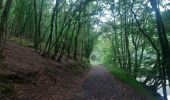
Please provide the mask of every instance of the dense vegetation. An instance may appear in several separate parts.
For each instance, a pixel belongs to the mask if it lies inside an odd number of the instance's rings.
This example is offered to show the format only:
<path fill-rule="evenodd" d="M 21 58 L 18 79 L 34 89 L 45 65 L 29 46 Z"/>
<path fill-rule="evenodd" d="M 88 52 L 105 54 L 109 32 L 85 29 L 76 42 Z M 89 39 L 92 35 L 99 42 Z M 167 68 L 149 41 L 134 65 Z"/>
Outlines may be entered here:
<path fill-rule="evenodd" d="M 163 88 L 164 99 L 167 100 L 167 95 L 166 86 L 170 81 L 170 46 L 169 48 L 170 32 L 169 28 L 170 26 L 169 20 L 170 15 L 169 4 L 169 0 L 0 0 L 0 54 L 2 54 L 7 39 L 14 37 L 22 38 L 34 44 L 32 46 L 37 52 L 44 57 L 49 57 L 53 59 L 57 59 L 59 61 L 64 57 L 83 60 L 85 58 L 99 61 L 109 66 L 120 68 L 128 72 L 128 74 L 135 79 L 143 77 L 146 78 L 141 82 L 147 87 L 148 87 L 155 92 L 161 87 Z"/>

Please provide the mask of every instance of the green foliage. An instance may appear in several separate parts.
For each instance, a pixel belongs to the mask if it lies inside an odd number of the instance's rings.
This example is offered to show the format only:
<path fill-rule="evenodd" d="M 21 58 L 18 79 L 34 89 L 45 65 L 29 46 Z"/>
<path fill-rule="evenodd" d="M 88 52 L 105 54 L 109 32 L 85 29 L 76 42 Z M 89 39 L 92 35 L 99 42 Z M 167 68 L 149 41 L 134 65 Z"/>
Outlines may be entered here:
<path fill-rule="evenodd" d="M 12 41 L 20 45 L 27 47 L 33 47 L 33 43 L 27 40 L 20 38 L 12 37 L 11 36 L 10 41 Z"/>
<path fill-rule="evenodd" d="M 95 40 L 97 36 L 96 32 L 93 31 L 92 26 L 93 22 L 92 21 L 94 14 L 98 11 L 97 6 L 96 1 L 90 0 L 89 1 L 83 0 L 82 1 L 78 0 L 54 0 L 25 0 L 19 1 L 21 0 L 18 0 L 14 1 L 12 9 L 10 14 L 11 16 L 9 20 L 9 25 L 10 35 L 33 42 L 33 45 L 37 52 L 38 51 L 44 56 L 48 56 L 54 59 L 55 57 L 59 61 L 65 54 L 68 58 L 74 55 L 74 59 L 77 59 L 79 56 L 89 58 L 90 55 L 94 45 L 94 40 Z M 20 44 L 25 45 L 31 45 L 32 47 L 32 43 L 25 41 L 21 40 Z"/>
<path fill-rule="evenodd" d="M 118 63 L 117 65 L 115 59 L 116 55 L 115 57 L 112 46 L 110 39 L 106 38 L 104 38 L 100 37 L 98 40 L 98 44 L 95 45 L 94 50 L 92 54 L 93 56 L 97 56 L 95 57 L 100 59 L 92 60 L 91 59 L 92 64 L 104 64 L 115 77 L 119 80 L 125 83 L 130 86 L 134 89 L 140 93 L 145 95 L 146 96 L 151 96 L 151 93 L 149 92 L 145 89 L 143 84 L 135 80 L 128 72 L 124 70 L 119 67 L 118 68 Z M 146 72 L 141 75 L 146 75 L 147 72 L 143 71 Z M 143 72 L 141 71 L 140 71 L 141 73 Z"/>
<path fill-rule="evenodd" d="M 104 64 L 113 64 L 112 59 L 113 61 L 113 55 L 111 47 L 111 41 L 109 39 L 105 38 L 104 38 L 100 36 L 98 39 L 98 40 L 93 50 L 91 57 L 91 62 L 95 64 L 101 64 L 99 63 Z M 95 58 L 93 61 L 92 57 L 96 57 Z"/>
<path fill-rule="evenodd" d="M 128 72 L 115 66 L 111 66 L 107 65 L 107 67 L 109 70 L 114 76 L 115 77 L 119 80 L 125 83 L 131 87 L 136 91 L 143 95 L 143 96 L 152 97 L 152 93 L 145 89 L 142 83 L 141 83 L 137 81 L 133 78 L 130 76 Z"/>

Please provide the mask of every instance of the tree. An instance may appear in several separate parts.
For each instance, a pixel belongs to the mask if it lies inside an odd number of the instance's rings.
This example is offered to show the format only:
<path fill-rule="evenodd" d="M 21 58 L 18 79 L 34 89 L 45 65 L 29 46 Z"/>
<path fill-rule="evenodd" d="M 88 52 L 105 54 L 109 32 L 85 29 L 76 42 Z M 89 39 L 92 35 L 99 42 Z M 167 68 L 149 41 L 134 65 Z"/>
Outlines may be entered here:
<path fill-rule="evenodd" d="M 11 7 L 12 1 L 13 0 L 7 0 L 6 3 L 5 7 L 4 8 L 1 16 L 0 27 L 0 56 L 2 53 L 3 49 L 5 45 L 6 38 L 7 34 L 6 28 L 8 17 L 9 12 Z M 1 6 L 3 1 L 2 0 L 1 1 L 0 0 Z"/>

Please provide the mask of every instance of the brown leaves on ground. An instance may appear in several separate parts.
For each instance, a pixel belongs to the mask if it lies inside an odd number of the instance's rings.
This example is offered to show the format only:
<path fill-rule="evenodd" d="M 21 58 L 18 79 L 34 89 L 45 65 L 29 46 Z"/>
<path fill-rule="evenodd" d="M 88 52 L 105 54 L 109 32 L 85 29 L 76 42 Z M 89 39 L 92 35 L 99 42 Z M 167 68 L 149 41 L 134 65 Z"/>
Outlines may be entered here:
<path fill-rule="evenodd" d="M 3 65 L 0 66 L 0 91 L 1 89 L 2 91 L 1 87 L 5 87 L 1 85 L 2 84 L 9 86 L 14 88 L 11 91 L 13 92 L 9 94 L 7 92 L 6 94 L 0 93 L 0 100 L 52 100 L 69 100 L 76 90 L 77 90 L 79 81 L 81 77 L 81 74 L 78 74 L 74 69 L 82 68 L 76 65 L 78 65 L 79 64 L 72 60 L 59 62 L 47 58 L 43 58 L 31 48 L 21 46 L 14 43 L 9 42 L 5 50 L 4 54 L 5 58 L 4 57 Z M 8 90 L 8 88 L 6 89 L 4 90 Z M 78 72 L 81 73 L 83 72 Z"/>

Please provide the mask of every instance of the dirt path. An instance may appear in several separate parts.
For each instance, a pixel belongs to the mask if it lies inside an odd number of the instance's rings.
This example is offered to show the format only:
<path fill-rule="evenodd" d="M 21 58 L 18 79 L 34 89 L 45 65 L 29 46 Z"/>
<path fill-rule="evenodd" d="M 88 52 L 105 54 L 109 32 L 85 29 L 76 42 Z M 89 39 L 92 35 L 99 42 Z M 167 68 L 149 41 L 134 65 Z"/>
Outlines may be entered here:
<path fill-rule="evenodd" d="M 126 85 L 121 83 L 121 82 L 117 80 L 112 76 L 110 72 L 106 71 L 108 70 L 102 66 L 98 65 L 99 66 L 95 66 L 89 73 L 88 72 L 85 78 L 83 79 L 81 87 L 79 91 L 73 98 L 73 100 L 148 100 L 138 94 L 132 89 Z"/>

